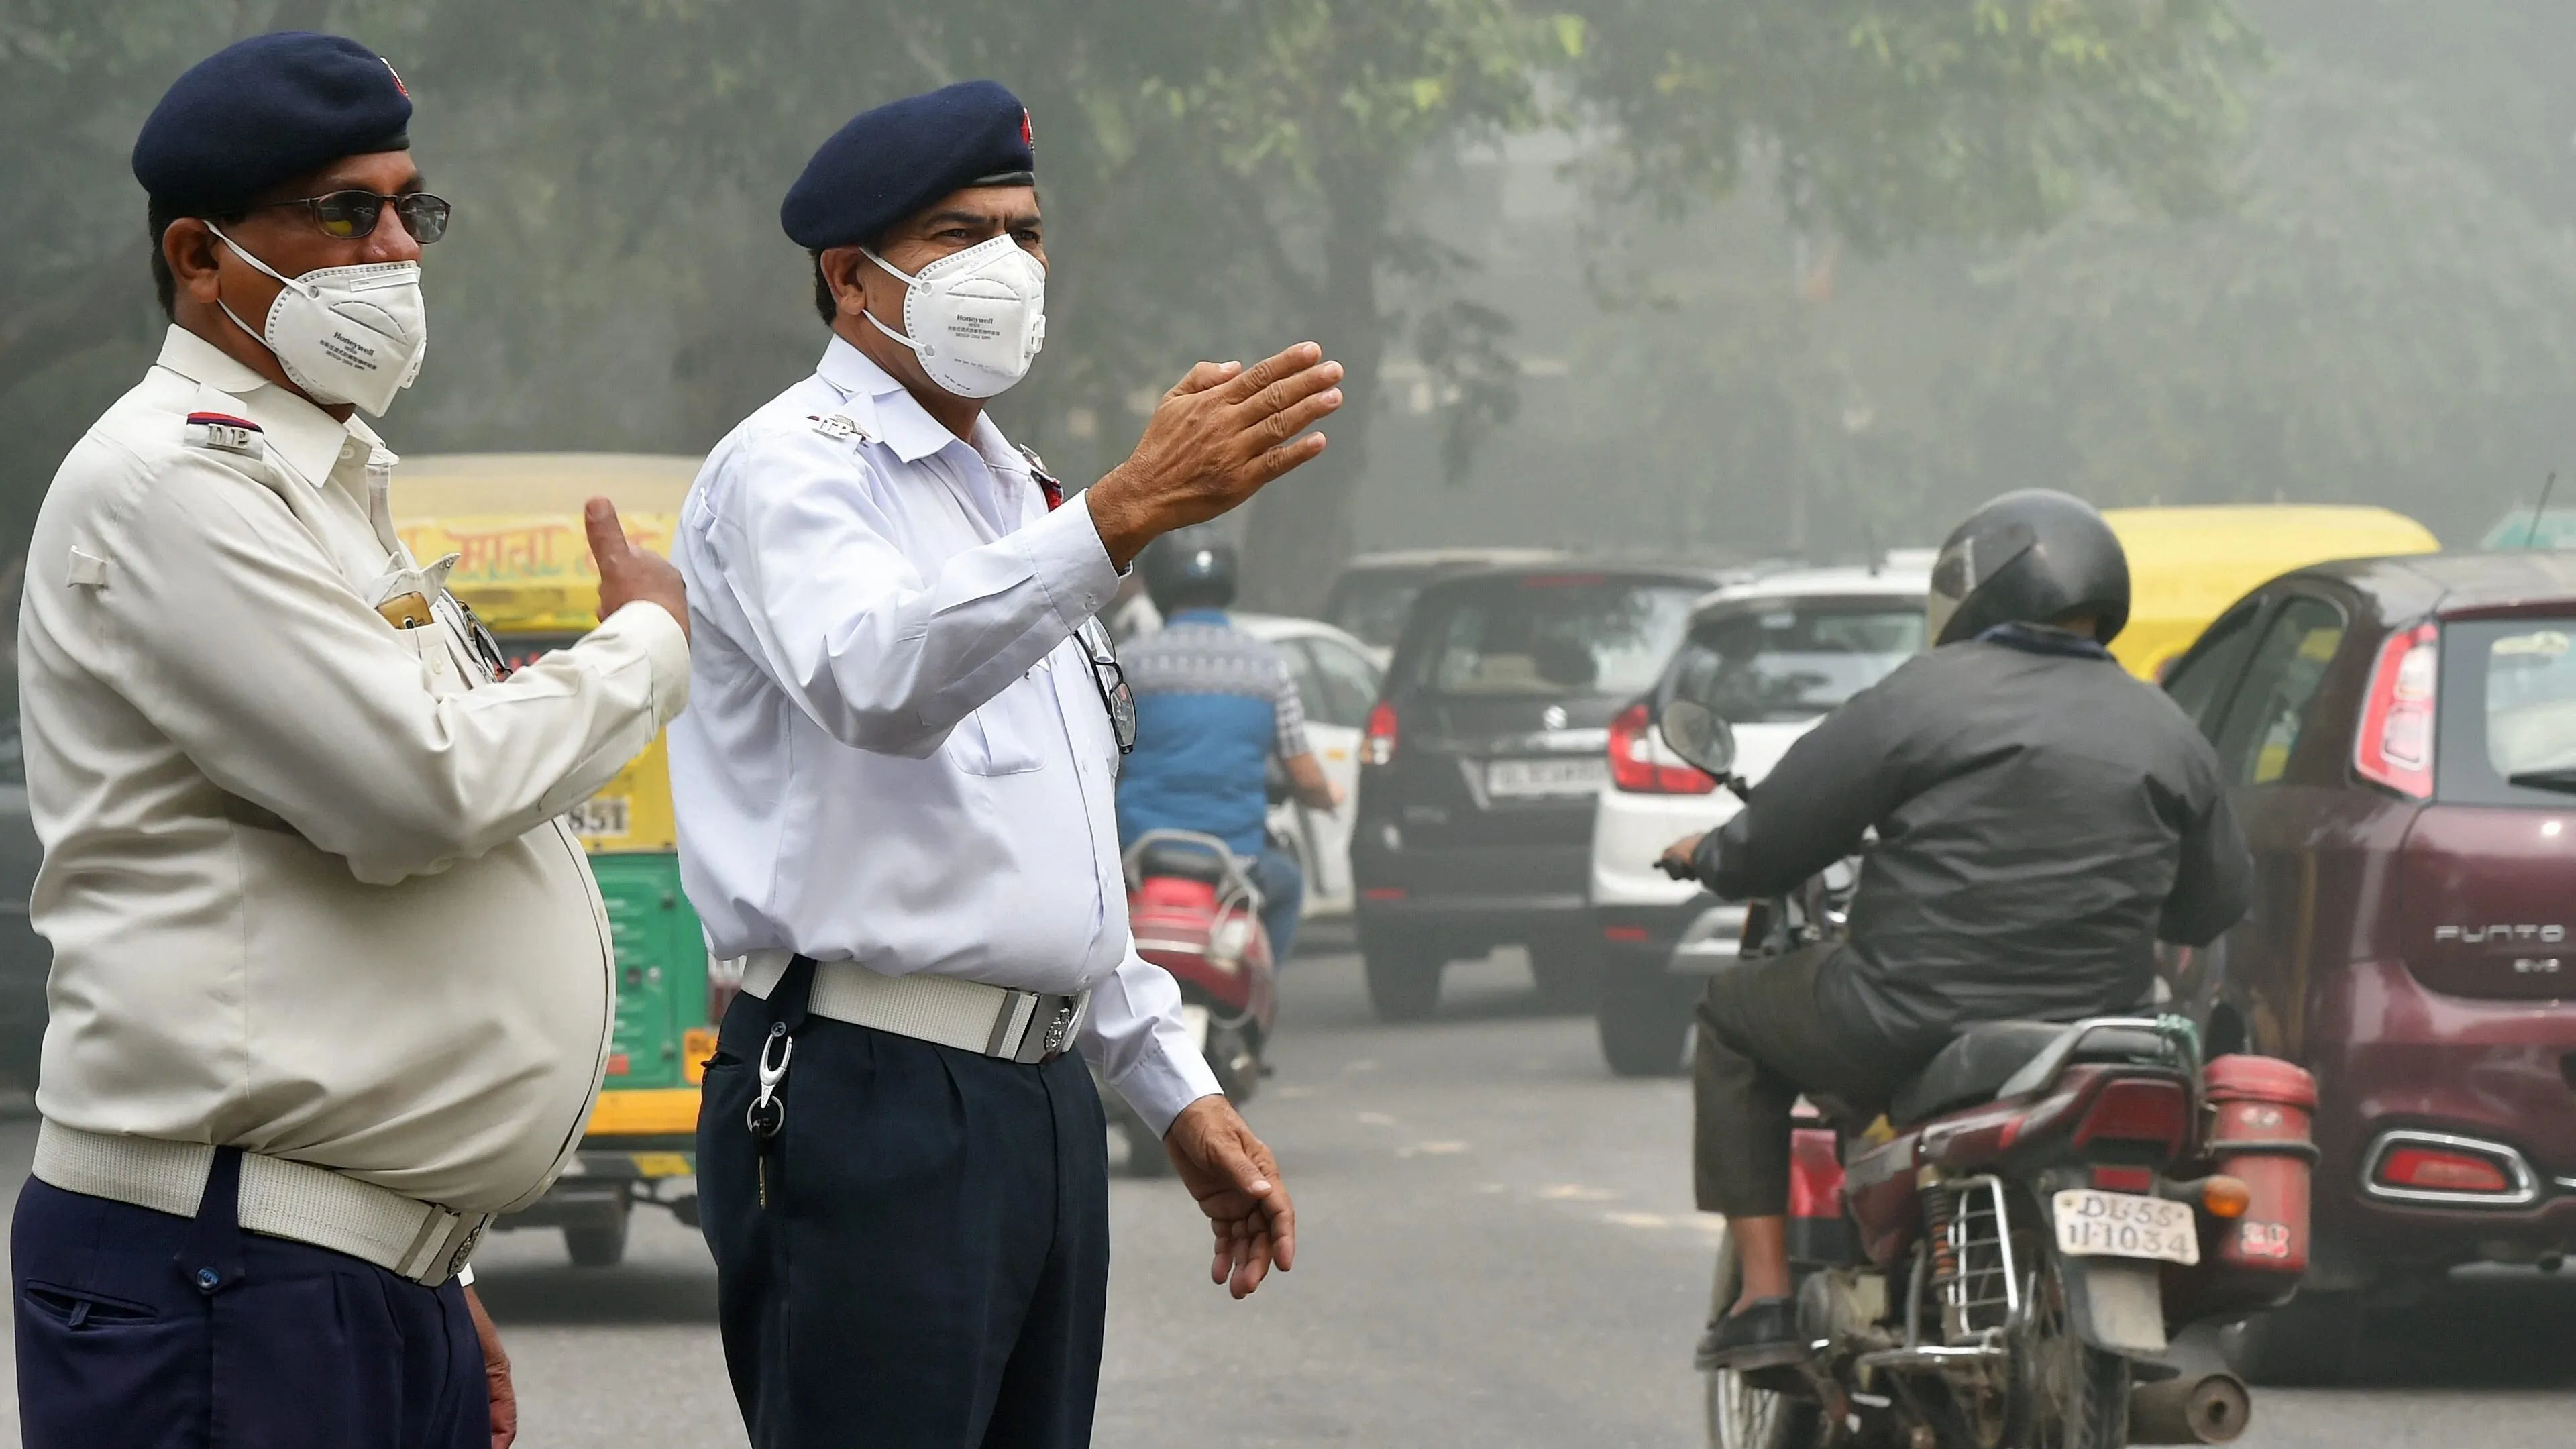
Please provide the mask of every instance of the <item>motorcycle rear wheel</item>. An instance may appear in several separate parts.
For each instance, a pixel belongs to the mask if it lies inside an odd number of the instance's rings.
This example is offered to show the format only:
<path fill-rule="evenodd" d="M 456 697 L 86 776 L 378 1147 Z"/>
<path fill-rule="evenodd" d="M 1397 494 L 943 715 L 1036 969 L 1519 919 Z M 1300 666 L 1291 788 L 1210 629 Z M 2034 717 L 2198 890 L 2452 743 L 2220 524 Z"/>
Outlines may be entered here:
<path fill-rule="evenodd" d="M 1703 1370 L 1709 1449 L 1811 1449 L 1824 1441 L 1821 1406 L 1815 1401 L 1754 1386 L 1744 1375 L 1728 1369 Z M 1741 1291 L 1741 1269 L 1736 1244 L 1731 1230 L 1722 1231 L 1718 1242 L 1710 1315 L 1711 1323 L 1731 1309 Z"/>
<path fill-rule="evenodd" d="M 2130 1367 L 2127 1359 L 2087 1344 L 2075 1332 L 2069 1315 L 2062 1259 L 2054 1244 L 2032 1236 L 2026 1240 L 2038 1253 L 2038 1268 L 2032 1273 L 2026 1322 L 2013 1339 L 2014 1362 L 2009 1424 L 2004 1442 L 2025 1449 L 2124 1449 L 2128 1442 Z"/>

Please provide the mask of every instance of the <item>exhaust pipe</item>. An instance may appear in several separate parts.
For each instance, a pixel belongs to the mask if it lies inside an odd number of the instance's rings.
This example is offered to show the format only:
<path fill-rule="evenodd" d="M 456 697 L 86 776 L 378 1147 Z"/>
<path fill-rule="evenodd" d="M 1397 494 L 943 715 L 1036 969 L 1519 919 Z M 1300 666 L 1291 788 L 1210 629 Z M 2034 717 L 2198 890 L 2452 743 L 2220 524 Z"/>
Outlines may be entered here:
<path fill-rule="evenodd" d="M 2250 1398 L 2245 1384 L 2235 1374 L 2222 1370 L 2195 1375 L 2186 1373 L 2160 1381 L 2133 1385 L 2130 1398 L 2130 1443 L 2143 1445 L 2216 1444 L 2232 1441 L 2243 1432 L 2250 1418 Z"/>

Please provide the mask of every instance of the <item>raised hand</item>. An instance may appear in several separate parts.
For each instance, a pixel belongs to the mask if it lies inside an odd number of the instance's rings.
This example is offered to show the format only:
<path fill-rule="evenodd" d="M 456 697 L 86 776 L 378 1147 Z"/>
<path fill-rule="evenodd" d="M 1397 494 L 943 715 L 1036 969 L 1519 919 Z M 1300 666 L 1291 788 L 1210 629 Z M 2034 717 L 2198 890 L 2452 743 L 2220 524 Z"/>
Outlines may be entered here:
<path fill-rule="evenodd" d="M 1247 369 L 1234 362 L 1197 364 L 1159 402 L 1134 453 L 1091 488 L 1088 503 L 1109 558 L 1123 570 L 1155 536 L 1218 516 L 1244 502 L 1266 484 L 1323 452 L 1327 439 L 1305 431 L 1341 406 L 1342 364 L 1326 360 L 1312 342 L 1294 345 Z"/>

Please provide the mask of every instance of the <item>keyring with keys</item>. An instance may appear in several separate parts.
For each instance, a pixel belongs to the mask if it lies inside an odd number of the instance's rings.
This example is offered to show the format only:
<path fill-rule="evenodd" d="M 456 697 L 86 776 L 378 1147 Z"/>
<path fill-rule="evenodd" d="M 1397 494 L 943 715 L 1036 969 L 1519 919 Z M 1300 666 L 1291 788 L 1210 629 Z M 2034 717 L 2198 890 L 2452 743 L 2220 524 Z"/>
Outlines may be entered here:
<path fill-rule="evenodd" d="M 763 1044 L 757 1068 L 759 1091 L 754 1101 L 746 1107 L 745 1123 L 758 1147 L 759 1202 L 762 1207 L 768 1206 L 768 1161 L 770 1144 L 783 1127 L 787 1104 L 777 1093 L 792 1061 L 794 1040 L 785 1022 L 775 1022 Z"/>

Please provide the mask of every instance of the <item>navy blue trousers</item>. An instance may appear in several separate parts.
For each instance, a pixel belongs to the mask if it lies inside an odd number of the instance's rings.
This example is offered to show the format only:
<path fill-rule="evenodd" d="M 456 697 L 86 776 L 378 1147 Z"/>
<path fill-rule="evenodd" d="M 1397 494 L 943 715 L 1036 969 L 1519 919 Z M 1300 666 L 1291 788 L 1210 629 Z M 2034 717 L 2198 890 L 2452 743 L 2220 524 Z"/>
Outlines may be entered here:
<path fill-rule="evenodd" d="M 744 994 L 730 1009 L 705 1078 L 698 1161 L 703 1230 L 717 1262 L 722 1336 L 732 1384 L 756 1449 L 1075 1449 L 1088 1444 L 1099 1370 L 1108 1262 L 1105 1120 L 1087 1066 L 1072 1053 L 1042 1065 L 1015 1064 L 803 1013 L 781 1095 L 786 1117 L 764 1153 L 744 1123 L 772 1005 Z"/>
<path fill-rule="evenodd" d="M 482 1352 L 459 1286 L 424 1287 L 353 1257 L 314 1246 L 240 1232 L 232 1193 L 222 1192 L 224 1213 L 186 1218 L 62 1190 L 30 1178 L 19 1196 L 11 1236 L 19 1410 L 26 1449 L 490 1449 L 489 1402 Z"/>

